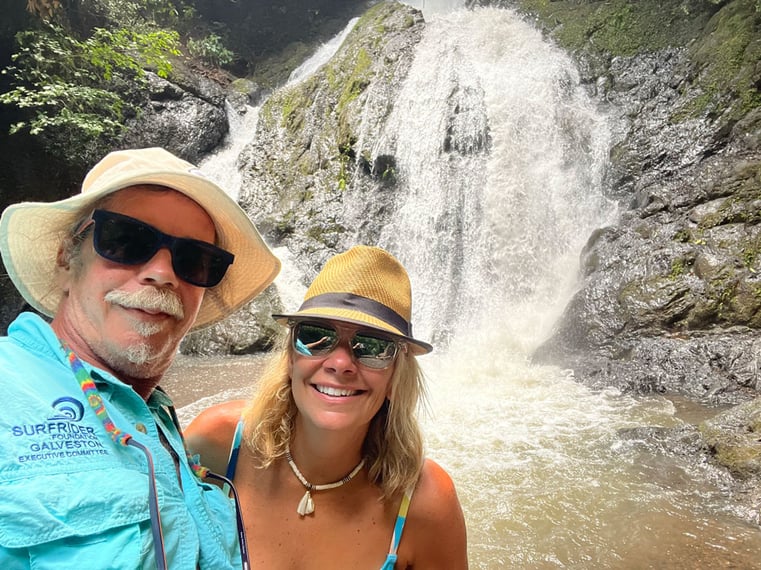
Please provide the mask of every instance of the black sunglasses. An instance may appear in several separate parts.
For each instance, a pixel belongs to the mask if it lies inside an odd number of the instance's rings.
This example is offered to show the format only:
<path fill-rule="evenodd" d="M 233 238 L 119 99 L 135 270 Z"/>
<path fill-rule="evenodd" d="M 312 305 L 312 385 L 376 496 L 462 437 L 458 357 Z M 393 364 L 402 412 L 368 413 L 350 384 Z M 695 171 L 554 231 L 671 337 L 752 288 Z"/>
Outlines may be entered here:
<path fill-rule="evenodd" d="M 369 368 L 378 369 L 385 369 L 393 364 L 398 353 L 406 345 L 396 340 L 366 332 L 356 331 L 349 340 L 349 345 L 357 362 Z M 341 335 L 335 327 L 327 323 L 301 322 L 294 322 L 292 326 L 293 347 L 299 355 L 310 357 L 324 357 L 331 353 L 338 345 L 341 339 Z"/>
<path fill-rule="evenodd" d="M 178 277 L 193 285 L 206 288 L 215 286 L 222 280 L 229 266 L 233 261 L 234 255 L 210 243 L 193 239 L 175 237 L 164 233 L 152 226 L 134 218 L 105 210 L 95 210 L 90 219 L 78 230 L 77 234 L 82 233 L 94 222 L 93 244 L 95 251 L 107 260 L 126 265 L 137 265 L 147 262 L 163 247 L 170 249 L 173 269 Z"/>

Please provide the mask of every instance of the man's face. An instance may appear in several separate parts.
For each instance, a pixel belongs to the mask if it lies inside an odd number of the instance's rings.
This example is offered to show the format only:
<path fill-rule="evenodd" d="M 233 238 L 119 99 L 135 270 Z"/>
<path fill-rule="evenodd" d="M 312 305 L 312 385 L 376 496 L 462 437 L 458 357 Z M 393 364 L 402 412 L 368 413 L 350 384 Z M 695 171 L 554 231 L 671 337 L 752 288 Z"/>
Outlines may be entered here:
<path fill-rule="evenodd" d="M 93 250 L 93 230 L 91 226 L 76 260 L 61 270 L 64 296 L 53 322 L 54 331 L 81 357 L 113 372 L 123 380 L 152 379 L 157 382 L 171 362 L 181 340 L 195 320 L 206 290 L 181 280 L 173 270 L 170 250 L 162 248 L 149 261 L 136 265 L 125 265 L 104 259 Z M 179 192 L 141 187 L 132 187 L 117 192 L 101 209 L 135 218 L 171 236 L 189 238 L 214 243 L 215 233 L 213 222 L 199 205 Z"/>

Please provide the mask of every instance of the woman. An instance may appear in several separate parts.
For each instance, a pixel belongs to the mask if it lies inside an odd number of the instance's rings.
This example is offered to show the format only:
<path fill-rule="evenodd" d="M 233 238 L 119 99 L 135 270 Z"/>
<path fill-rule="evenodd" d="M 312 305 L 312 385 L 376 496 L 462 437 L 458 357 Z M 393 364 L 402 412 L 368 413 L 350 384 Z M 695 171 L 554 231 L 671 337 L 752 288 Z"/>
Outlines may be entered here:
<path fill-rule="evenodd" d="M 411 337 L 411 286 L 406 271 L 394 257 L 377 247 L 358 246 L 330 259 L 307 291 L 304 302 L 296 313 L 273 316 L 290 327 L 286 347 L 259 384 L 253 402 L 236 401 L 213 407 L 200 414 L 185 431 L 188 445 L 212 471 L 227 472 L 238 490 L 252 567 L 271 569 L 463 569 L 468 568 L 464 517 L 452 480 L 440 466 L 423 456 L 423 443 L 415 413 L 423 390 L 423 379 L 415 357 L 431 351 L 431 345 Z"/>

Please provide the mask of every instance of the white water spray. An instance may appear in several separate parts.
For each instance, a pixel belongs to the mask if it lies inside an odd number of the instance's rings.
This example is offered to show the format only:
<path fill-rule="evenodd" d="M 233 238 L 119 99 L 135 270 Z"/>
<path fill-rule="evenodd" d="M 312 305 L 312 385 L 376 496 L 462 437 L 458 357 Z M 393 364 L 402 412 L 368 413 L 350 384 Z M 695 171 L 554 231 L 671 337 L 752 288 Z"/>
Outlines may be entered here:
<path fill-rule="evenodd" d="M 541 34 L 509 12 L 498 10 L 458 11 L 429 23 L 387 128 L 396 141 L 395 155 L 400 176 L 409 189 L 394 223 L 385 229 L 381 243 L 399 255 L 414 279 L 417 329 L 431 338 L 445 340 L 458 329 L 485 330 L 495 325 L 522 341 L 521 351 L 530 351 L 545 337 L 568 299 L 577 275 L 579 251 L 592 230 L 602 224 L 612 211 L 603 194 L 602 182 L 609 143 L 609 126 L 582 89 L 575 69 L 566 55 L 541 39 Z"/>
<path fill-rule="evenodd" d="M 244 145 L 252 139 L 255 133 L 258 120 L 259 107 L 246 106 L 242 114 L 235 110 L 226 99 L 225 104 L 229 126 L 228 134 L 220 147 L 213 153 L 200 162 L 198 166 L 204 173 L 221 187 L 234 199 L 238 198 L 241 182 L 241 176 L 238 161 L 238 157 Z"/>
<path fill-rule="evenodd" d="M 409 0 L 404 2 L 404 3 L 422 11 L 426 20 L 429 20 L 436 15 L 441 14 L 445 14 L 466 6 L 467 2 L 464 0 Z"/>
<path fill-rule="evenodd" d="M 287 84 L 294 84 L 299 82 L 316 72 L 317 70 L 330 60 L 359 20 L 359 18 L 352 18 L 341 32 L 319 47 L 312 56 L 291 72 Z"/>

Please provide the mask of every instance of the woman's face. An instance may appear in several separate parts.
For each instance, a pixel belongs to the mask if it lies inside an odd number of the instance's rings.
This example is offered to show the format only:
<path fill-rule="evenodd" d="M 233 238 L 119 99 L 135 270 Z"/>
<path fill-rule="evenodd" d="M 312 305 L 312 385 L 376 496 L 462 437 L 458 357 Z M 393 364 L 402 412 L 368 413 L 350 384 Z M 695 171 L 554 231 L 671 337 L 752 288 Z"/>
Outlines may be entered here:
<path fill-rule="evenodd" d="M 304 425 L 326 430 L 361 430 L 363 437 L 367 430 L 370 422 L 390 394 L 394 363 L 383 369 L 370 368 L 356 361 L 350 346 L 351 339 L 358 330 L 368 331 L 354 325 L 335 321 L 323 320 L 318 322 L 327 324 L 338 331 L 340 339 L 336 347 L 326 355 L 316 356 L 304 356 L 293 350 L 289 365 L 293 397 Z"/>

